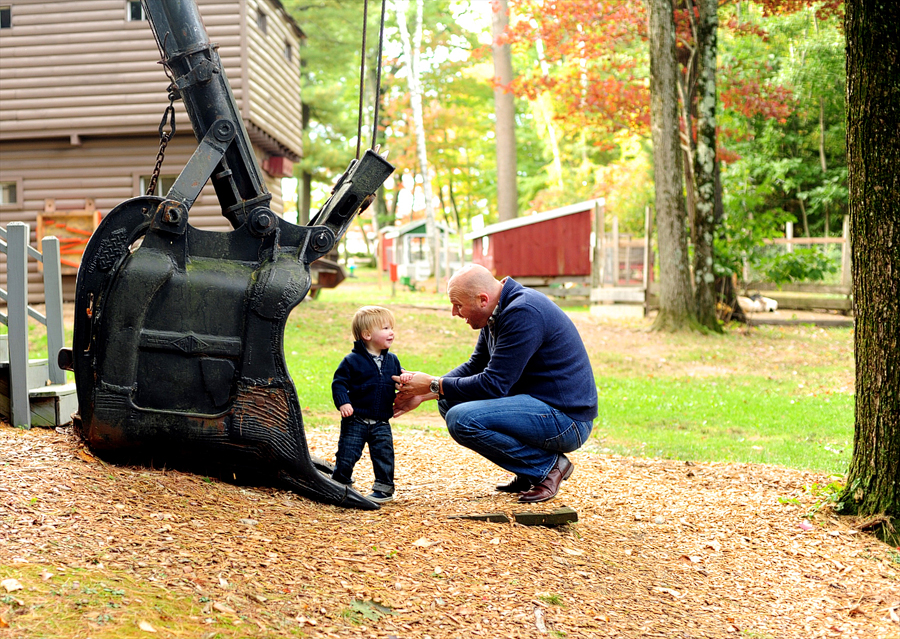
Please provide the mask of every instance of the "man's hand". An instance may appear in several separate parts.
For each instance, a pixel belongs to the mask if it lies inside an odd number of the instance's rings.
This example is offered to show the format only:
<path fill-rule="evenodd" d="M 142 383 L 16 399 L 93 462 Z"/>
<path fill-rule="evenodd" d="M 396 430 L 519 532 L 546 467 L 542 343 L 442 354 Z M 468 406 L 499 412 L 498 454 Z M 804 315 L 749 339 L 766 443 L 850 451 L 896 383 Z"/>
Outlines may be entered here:
<path fill-rule="evenodd" d="M 393 417 L 396 418 L 406 413 L 416 409 L 419 405 L 428 399 L 428 396 L 424 395 L 418 395 L 404 394 L 402 392 L 396 396 L 393 407 L 394 408 Z"/>
<path fill-rule="evenodd" d="M 412 411 L 425 401 L 431 399 L 437 399 L 437 395 L 430 392 L 430 384 L 433 377 L 427 373 L 417 372 L 411 373 L 406 371 L 400 376 L 391 376 L 395 383 L 398 393 L 394 401 L 394 418 L 398 417 L 403 414 Z"/>
<path fill-rule="evenodd" d="M 426 395 L 430 393 L 430 383 L 434 376 L 421 372 L 405 373 L 401 376 L 393 376 L 392 378 L 397 385 L 397 389 L 401 395 Z"/>

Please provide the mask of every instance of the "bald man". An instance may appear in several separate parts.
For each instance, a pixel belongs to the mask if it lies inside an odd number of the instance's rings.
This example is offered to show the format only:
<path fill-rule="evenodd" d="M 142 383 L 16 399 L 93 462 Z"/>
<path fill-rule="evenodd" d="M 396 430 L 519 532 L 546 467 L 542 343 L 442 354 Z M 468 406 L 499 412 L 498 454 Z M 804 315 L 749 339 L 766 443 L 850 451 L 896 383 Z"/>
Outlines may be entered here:
<path fill-rule="evenodd" d="M 574 467 L 565 454 L 581 447 L 589 436 L 597 413 L 597 389 L 585 346 L 571 319 L 547 297 L 508 278 L 498 281 L 486 268 L 472 263 L 453 275 L 447 285 L 453 315 L 464 319 L 471 328 L 480 332 L 475 348 L 469 360 L 439 378 L 418 371 L 407 384 L 399 381 L 394 413 L 395 417 L 414 409 L 427 400 L 436 398 L 452 439 L 516 475 L 510 483 L 497 486 L 498 491 L 518 493 L 520 503 L 544 502 L 556 496 L 562 482 L 572 474 Z"/>

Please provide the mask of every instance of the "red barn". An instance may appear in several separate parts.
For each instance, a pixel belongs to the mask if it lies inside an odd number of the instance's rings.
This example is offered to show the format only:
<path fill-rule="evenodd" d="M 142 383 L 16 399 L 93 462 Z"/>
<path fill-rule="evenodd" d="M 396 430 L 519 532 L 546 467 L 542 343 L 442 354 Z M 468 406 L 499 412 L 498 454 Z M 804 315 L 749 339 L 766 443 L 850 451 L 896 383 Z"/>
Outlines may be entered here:
<path fill-rule="evenodd" d="M 472 240 L 472 261 L 485 267 L 498 277 L 510 276 L 514 278 L 557 278 L 590 279 L 592 266 L 591 253 L 592 223 L 596 208 L 603 206 L 603 199 L 595 199 L 582 202 L 561 208 L 490 225 L 466 236 Z"/>

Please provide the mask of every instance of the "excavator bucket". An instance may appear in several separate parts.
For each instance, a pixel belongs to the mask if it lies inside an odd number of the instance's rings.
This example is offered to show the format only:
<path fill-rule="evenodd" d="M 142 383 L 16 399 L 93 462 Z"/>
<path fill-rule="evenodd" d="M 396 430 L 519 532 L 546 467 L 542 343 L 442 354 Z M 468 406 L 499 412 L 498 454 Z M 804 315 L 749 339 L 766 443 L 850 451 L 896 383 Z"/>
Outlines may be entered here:
<path fill-rule="evenodd" d="M 326 464 L 309 454 L 297 392 L 287 369 L 283 349 L 284 330 L 289 314 L 311 290 L 311 264 L 328 253 L 394 169 L 373 150 L 353 162 L 336 186 L 332 196 L 307 227 L 283 221 L 267 207 L 270 199 L 215 47 L 210 44 L 194 1 L 145 0 L 145 8 L 174 84 L 169 89 L 184 101 L 199 145 L 166 197 L 142 196 L 121 203 L 105 217 L 87 245 L 77 279 L 73 349 L 59 353 L 61 364 L 74 370 L 79 404 L 76 427 L 94 452 L 111 461 L 175 467 L 243 482 L 286 486 L 313 500 L 348 507 L 376 510 L 379 506 L 345 485 L 332 481 Z M 189 225 L 190 207 L 210 178 L 233 230 L 224 233 L 201 230 Z"/>

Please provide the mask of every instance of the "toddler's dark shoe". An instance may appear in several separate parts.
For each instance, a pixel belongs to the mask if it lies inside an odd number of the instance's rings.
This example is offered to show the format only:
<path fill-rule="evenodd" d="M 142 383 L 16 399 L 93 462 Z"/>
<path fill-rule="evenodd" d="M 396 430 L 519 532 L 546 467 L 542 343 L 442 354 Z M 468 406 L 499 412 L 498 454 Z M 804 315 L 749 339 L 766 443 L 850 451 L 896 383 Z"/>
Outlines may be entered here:
<path fill-rule="evenodd" d="M 386 493 L 379 491 L 374 491 L 370 494 L 366 496 L 368 500 L 378 503 L 383 503 L 391 501 L 394 499 L 394 495 Z"/>

